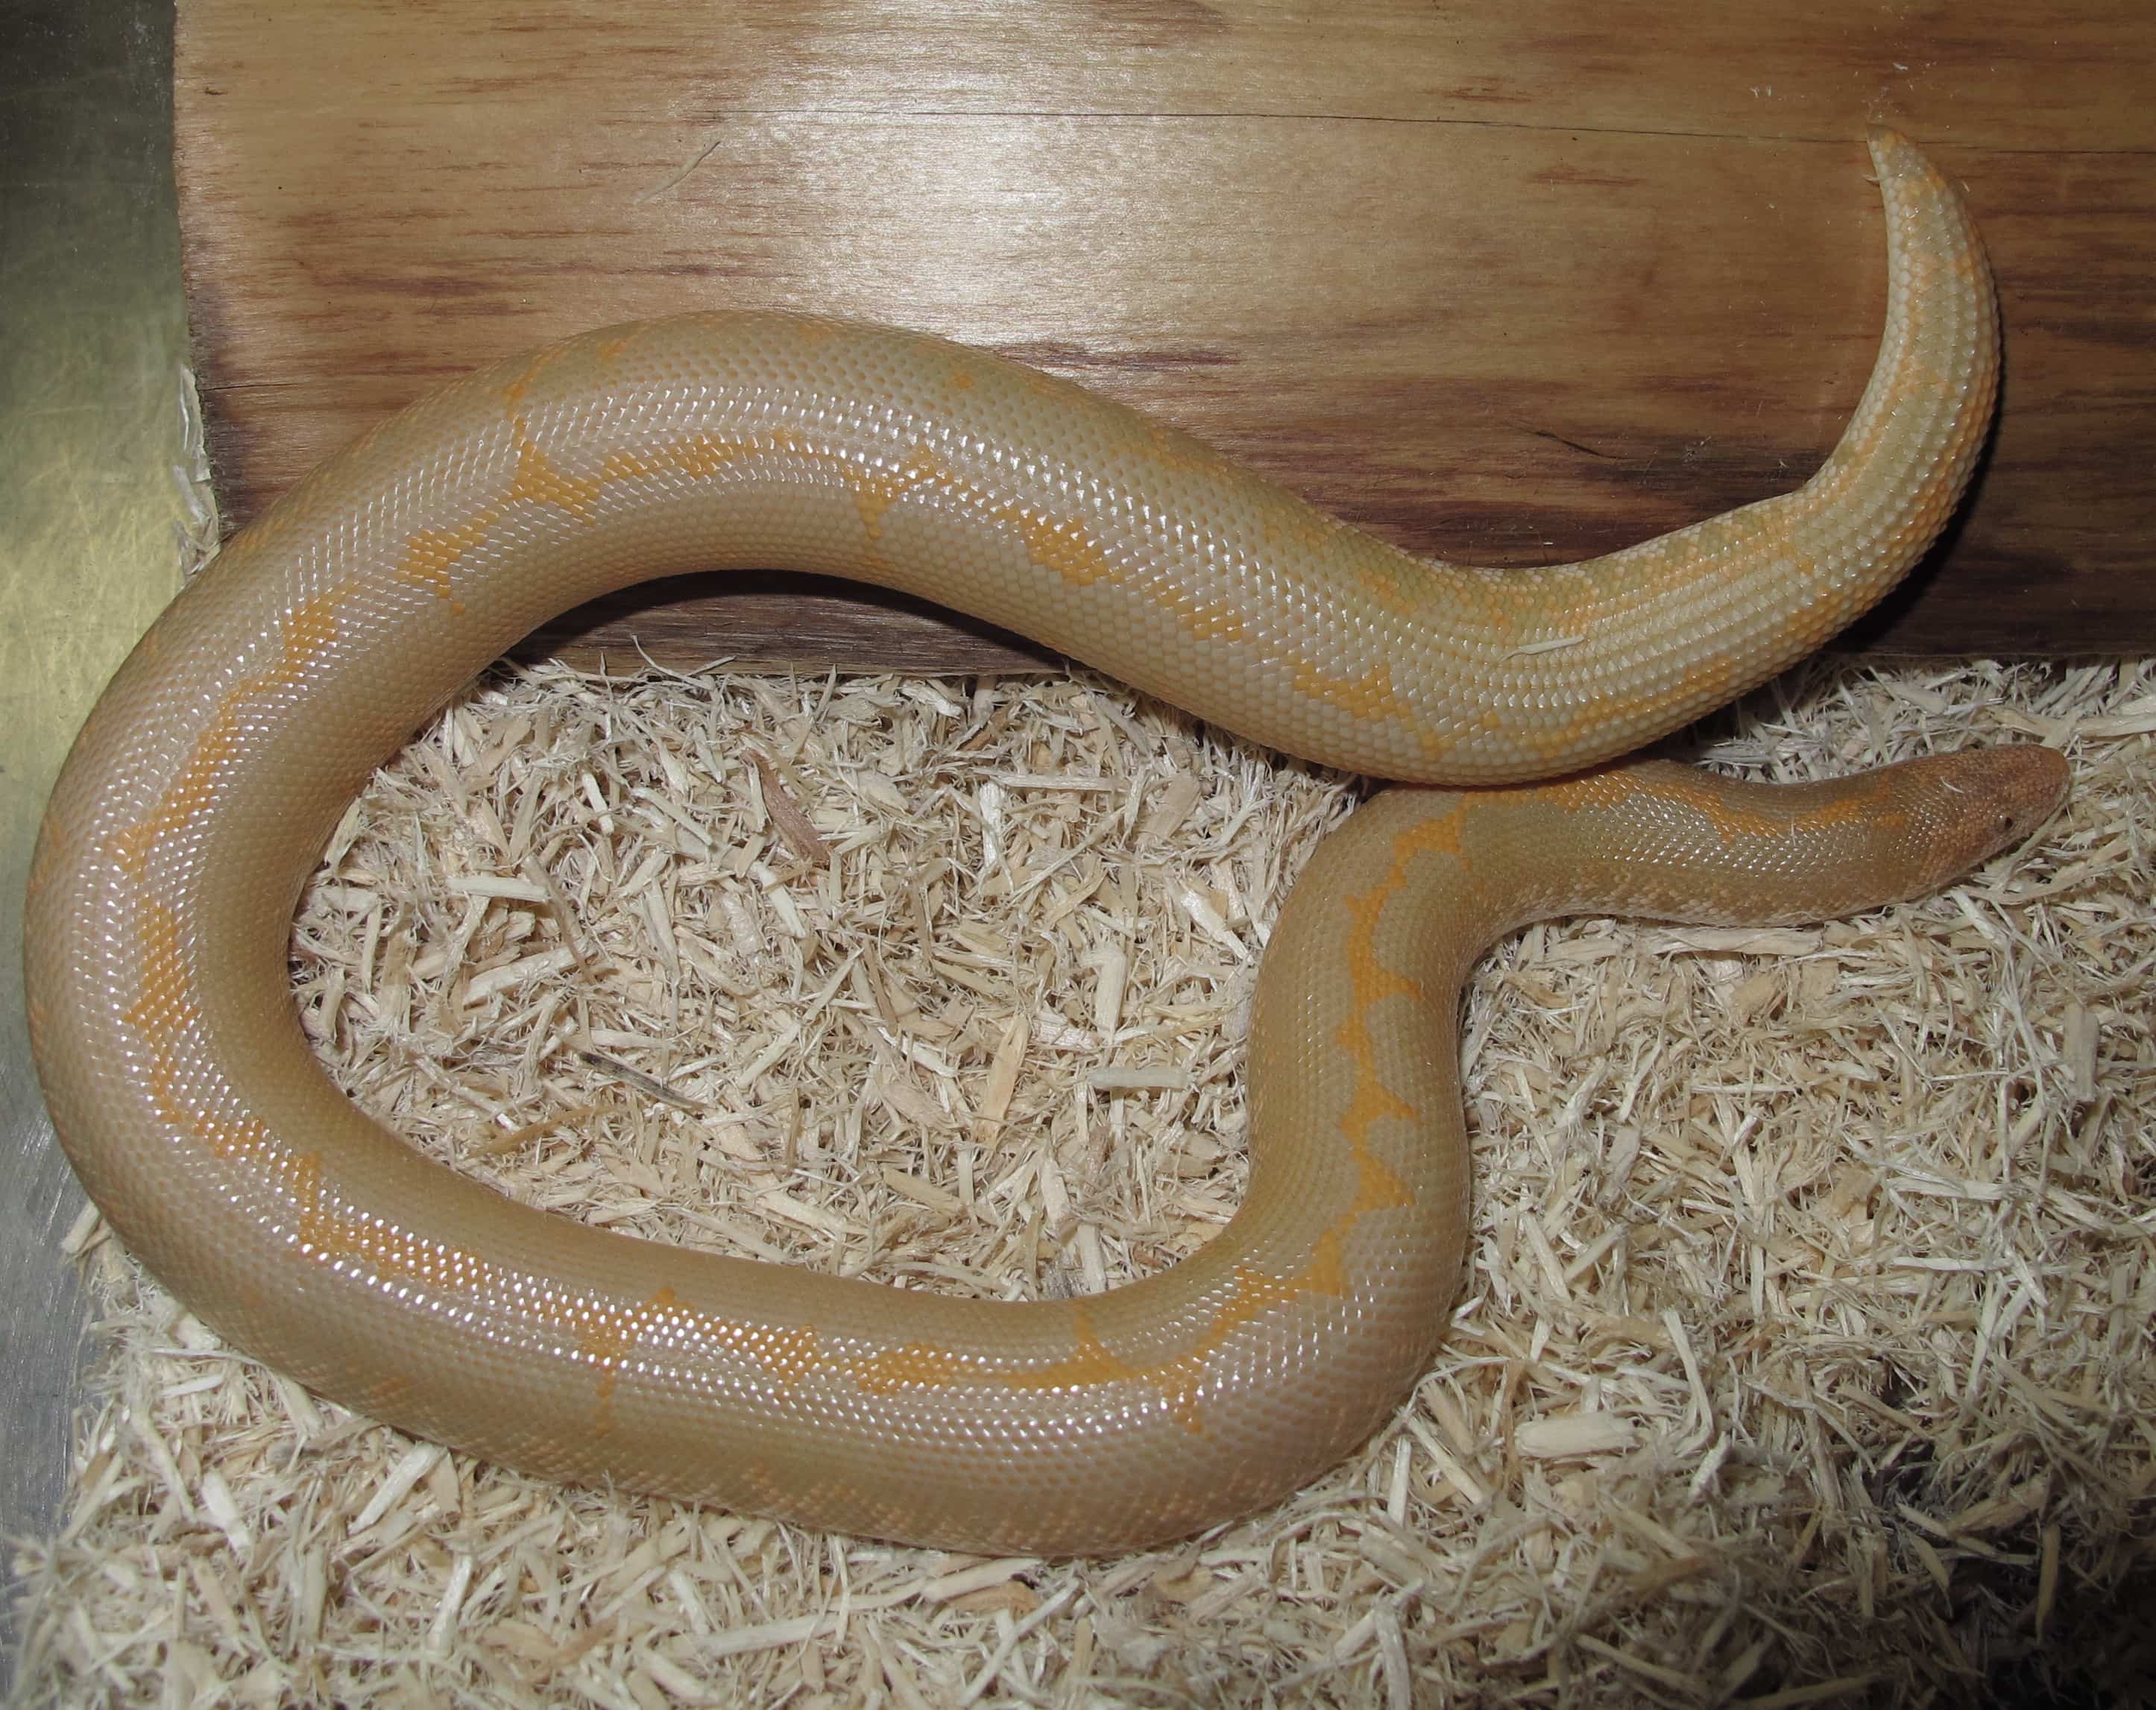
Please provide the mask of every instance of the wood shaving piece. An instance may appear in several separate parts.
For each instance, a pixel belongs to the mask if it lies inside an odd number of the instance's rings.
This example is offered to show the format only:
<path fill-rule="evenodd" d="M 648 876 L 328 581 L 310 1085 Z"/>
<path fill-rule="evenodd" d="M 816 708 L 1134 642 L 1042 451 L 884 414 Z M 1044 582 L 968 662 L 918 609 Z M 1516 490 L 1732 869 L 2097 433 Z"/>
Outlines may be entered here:
<path fill-rule="evenodd" d="M 699 1113 L 706 1108 L 704 1105 L 671 1089 L 654 1077 L 602 1052 L 582 1050 L 577 1054 L 583 1061 L 632 1086 L 643 1094 L 685 1111 Z"/>
<path fill-rule="evenodd" d="M 1520 1454 L 1529 1459 L 1543 1460 L 1596 1456 L 1633 1448 L 1638 1435 L 1629 1421 L 1609 1414 L 1576 1414 L 1547 1417 L 1522 1424 L 1515 1432 L 1513 1441 Z"/>
<path fill-rule="evenodd" d="M 760 749 L 751 747 L 747 752 L 758 774 L 764 805 L 785 841 L 799 859 L 819 865 L 829 866 L 834 859 L 832 850 L 789 792 L 776 766 Z"/>
<path fill-rule="evenodd" d="M 1139 1091 L 1188 1091 L 1194 1084 L 1188 1069 L 1174 1066 L 1107 1066 L 1087 1071 L 1087 1085 L 1096 1092 Z"/>
<path fill-rule="evenodd" d="M 991 1143 L 1001 1130 L 1016 1088 L 1029 1035 L 1029 1017 L 1024 1009 L 1014 1009 L 1006 1022 L 992 1060 L 987 1081 L 977 1102 L 976 1133 L 985 1143 Z"/>

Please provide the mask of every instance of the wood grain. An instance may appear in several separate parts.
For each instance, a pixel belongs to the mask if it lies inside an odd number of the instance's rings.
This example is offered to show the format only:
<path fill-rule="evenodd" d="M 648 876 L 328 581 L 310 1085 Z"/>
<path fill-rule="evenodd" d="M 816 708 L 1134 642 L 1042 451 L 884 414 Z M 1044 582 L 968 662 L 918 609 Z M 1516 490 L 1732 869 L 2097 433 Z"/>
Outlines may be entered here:
<path fill-rule="evenodd" d="M 1871 120 L 1899 122 L 1966 184 L 2000 271 L 2009 332 L 2006 404 L 1980 490 L 1952 541 L 1860 639 L 1917 650 L 2118 651 L 2156 641 L 2156 12 L 2138 0 L 1912 9 L 1881 0 L 1823 0 L 1803 8 L 1699 8 L 1666 0 L 1550 0 L 1531 14 L 1373 0 L 1327 8 L 1070 1 L 992 13 L 946 3 L 487 8 L 464 0 L 293 9 L 184 0 L 177 37 L 177 162 L 198 362 L 229 519 L 238 523 L 326 452 L 439 378 L 588 325 L 716 304 L 814 308 L 931 329 L 1068 374 L 1187 426 L 1326 506 L 1417 552 L 1503 566 L 1596 552 L 1796 484 L 1830 445 L 1869 372 L 1883 298 L 1883 249 L 1861 141 Z M 633 637 L 667 663 L 737 657 L 1005 670 L 1029 655 L 916 613 L 899 644 L 889 602 L 823 607 L 814 629 L 769 593 L 681 603 L 678 591 L 550 632 L 623 656 Z"/>

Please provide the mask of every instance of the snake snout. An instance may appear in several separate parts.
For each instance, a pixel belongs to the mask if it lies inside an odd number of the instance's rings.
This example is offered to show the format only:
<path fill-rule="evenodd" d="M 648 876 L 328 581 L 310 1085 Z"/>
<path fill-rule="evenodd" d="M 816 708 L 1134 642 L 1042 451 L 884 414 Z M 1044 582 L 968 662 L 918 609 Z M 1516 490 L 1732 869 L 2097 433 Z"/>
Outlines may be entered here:
<path fill-rule="evenodd" d="M 2030 744 L 2012 746 L 1988 752 L 1985 782 L 1994 798 L 1993 826 L 1996 840 L 1988 852 L 1995 852 L 2025 837 L 2050 818 L 2065 801 L 2071 769 L 2066 757 L 2056 749 Z"/>
<path fill-rule="evenodd" d="M 1943 882 L 2022 840 L 2051 816 L 2065 799 L 2071 769 L 2063 754 L 2031 743 L 1959 752 L 1923 763 L 1920 788 L 1933 797 L 1933 812 L 1921 817 L 1932 821 L 1933 862 Z"/>

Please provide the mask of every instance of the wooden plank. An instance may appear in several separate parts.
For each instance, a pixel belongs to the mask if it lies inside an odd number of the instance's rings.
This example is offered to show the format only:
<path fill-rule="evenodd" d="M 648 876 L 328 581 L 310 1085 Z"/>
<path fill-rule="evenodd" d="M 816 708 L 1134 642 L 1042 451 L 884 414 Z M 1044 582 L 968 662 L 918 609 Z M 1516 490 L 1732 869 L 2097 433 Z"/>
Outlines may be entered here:
<path fill-rule="evenodd" d="M 1912 18 L 1888 0 L 1825 0 L 1805 8 L 1697 8 L 1667 0 L 1548 0 L 1529 17 L 1373 0 L 1327 8 L 1114 3 L 978 13 L 917 3 L 482 7 L 470 0 L 288 9 L 186 0 L 178 14 L 177 157 L 198 361 L 229 517 L 242 521 L 320 456 L 439 378 L 583 326 L 715 304 L 808 307 L 923 327 L 1029 360 L 1176 420 L 1337 512 L 1419 552 L 1504 566 L 1596 552 L 1795 484 L 1832 444 L 1869 371 L 1884 287 L 1880 226 L 1860 142 L 1871 118 L 1901 122 L 1967 184 L 2000 271 L 2010 331 L 2007 405 L 1979 494 L 1949 545 L 1863 636 L 1921 650 L 2112 651 L 2156 644 L 2156 9 L 2134 0 L 2029 7 L 1989 0 Z M 732 603 L 675 612 L 669 660 L 797 644 L 799 624 Z M 808 663 L 855 660 L 889 627 L 883 605 L 822 635 Z M 953 670 L 1009 658 L 957 631 L 906 656 Z M 583 634 L 621 644 L 665 627 L 641 614 Z"/>

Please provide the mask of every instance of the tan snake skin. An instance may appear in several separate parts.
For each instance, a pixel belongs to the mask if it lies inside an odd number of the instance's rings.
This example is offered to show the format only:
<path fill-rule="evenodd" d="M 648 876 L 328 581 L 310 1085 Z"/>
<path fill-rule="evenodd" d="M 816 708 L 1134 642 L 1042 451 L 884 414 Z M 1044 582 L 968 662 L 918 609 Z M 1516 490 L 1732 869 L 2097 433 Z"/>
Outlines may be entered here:
<path fill-rule="evenodd" d="M 27 965 L 34 1050 L 55 1124 L 85 1184 L 131 1249 L 228 1339 L 327 1394 L 413 1431 L 553 1476 L 654 1490 L 846 1531 L 988 1551 L 1106 1552 L 1183 1534 L 1289 1493 L 1370 1434 L 1428 1367 L 1460 1276 L 1468 1189 L 1457 1067 L 1459 984 L 1489 941 L 1528 918 L 1593 908 L 1726 922 L 1793 920 L 1866 906 L 1929 888 L 2023 834 L 2057 803 L 2063 763 L 2034 747 L 1918 763 L 1828 786 L 1747 787 L 1654 763 L 1527 788 L 1391 792 L 1363 809 L 1316 855 L 1271 939 L 1250 1035 L 1251 1170 L 1248 1203 L 1217 1240 L 1173 1271 L 1094 1299 L 1019 1303 L 945 1298 L 642 1243 L 521 1207 L 428 1161 L 352 1108 L 310 1055 L 290 1000 L 285 961 L 295 901 L 332 826 L 371 773 L 475 671 L 544 618 L 625 583 L 712 565 L 824 570 L 907 588 L 1044 640 L 1206 717 L 1294 753 L 1395 779 L 1476 786 L 1579 772 L 1722 704 L 1811 650 L 1904 574 L 1953 508 L 1989 419 L 1998 352 L 1989 272 L 1958 199 L 1907 141 L 1878 133 L 1892 290 L 1878 368 L 1840 446 L 1800 490 L 1589 563 L 1505 575 L 1412 560 L 1236 469 L 1189 439 L 1051 378 L 932 339 L 808 318 L 706 314 L 595 332 L 449 387 L 333 458 L 240 537 L 151 628 L 91 715 L 52 799 L 31 881 Z"/>

